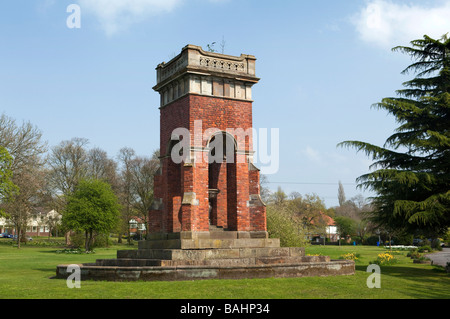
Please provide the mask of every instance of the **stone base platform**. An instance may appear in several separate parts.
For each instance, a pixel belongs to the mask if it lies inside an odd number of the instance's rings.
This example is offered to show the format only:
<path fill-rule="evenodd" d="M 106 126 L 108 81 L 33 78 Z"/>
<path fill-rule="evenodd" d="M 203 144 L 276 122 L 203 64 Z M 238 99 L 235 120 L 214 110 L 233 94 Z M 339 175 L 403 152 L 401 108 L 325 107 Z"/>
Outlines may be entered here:
<path fill-rule="evenodd" d="M 304 248 L 294 247 L 280 247 L 279 239 L 268 238 L 267 233 L 235 232 L 222 231 L 214 229 L 214 231 L 198 233 L 159 234 L 150 236 L 149 240 L 139 242 L 138 250 L 118 250 L 116 259 L 100 259 L 93 263 L 80 264 L 81 280 L 137 281 L 164 281 L 214 279 L 232 279 L 255 278 L 351 275 L 355 272 L 354 261 L 344 260 L 332 260 L 327 256 L 305 256 Z M 67 265 L 57 265 L 56 278 L 67 278 L 71 273 L 67 272 Z"/>

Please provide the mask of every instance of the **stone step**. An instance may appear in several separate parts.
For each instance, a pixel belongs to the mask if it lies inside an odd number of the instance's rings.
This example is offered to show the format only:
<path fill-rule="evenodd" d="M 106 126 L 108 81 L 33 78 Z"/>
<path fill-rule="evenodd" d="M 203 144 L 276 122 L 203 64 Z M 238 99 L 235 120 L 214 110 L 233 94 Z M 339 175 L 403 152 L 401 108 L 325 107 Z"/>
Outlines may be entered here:
<path fill-rule="evenodd" d="M 241 239 L 179 239 L 157 240 L 141 241 L 137 244 L 139 249 L 204 249 L 213 248 L 217 249 L 230 248 L 251 248 L 274 247 L 280 247 L 280 240 L 273 238 L 243 238 Z"/>
<path fill-rule="evenodd" d="M 139 267 L 156 266 L 160 266 L 161 264 L 161 260 L 157 259 L 128 259 L 123 258 L 119 259 L 99 259 L 94 263 L 88 265 L 95 266 L 93 265 L 102 266 L 106 266 L 127 267 Z"/>
<path fill-rule="evenodd" d="M 329 262 L 331 257 L 327 256 L 289 256 L 287 257 L 264 257 L 256 258 L 257 262 L 257 264 L 270 264 L 287 263 L 285 264 L 294 263 L 301 263 L 322 262 Z"/>
<path fill-rule="evenodd" d="M 81 267 L 81 280 L 141 281 L 174 281 L 191 280 L 214 279 L 275 278 L 320 276 L 355 275 L 355 262 L 351 260 L 332 260 L 328 262 L 277 263 L 254 265 L 241 265 L 226 267 L 202 266 L 157 267 L 152 266 L 144 267 L 114 267 L 90 265 L 83 264 Z M 67 279 L 73 272 L 68 270 L 68 265 L 58 265 L 56 271 L 56 278 Z"/>
<path fill-rule="evenodd" d="M 127 267 L 137 267 L 160 266 L 164 267 L 169 266 L 203 266 L 226 267 L 234 266 L 253 265 L 285 264 L 319 262 L 329 262 L 330 258 L 327 256 L 279 256 L 275 257 L 257 257 L 235 258 L 202 259 L 188 260 L 172 260 L 150 259 L 98 259 L 95 263 L 85 264 L 91 266 Z"/>
<path fill-rule="evenodd" d="M 220 249 L 194 249 L 190 250 L 174 249 L 150 249 L 128 250 L 121 250 L 117 251 L 117 258 L 130 259 L 150 259 L 173 260 L 204 260 L 215 259 L 238 258 L 269 257 L 302 257 L 305 255 L 304 248 L 298 247 L 265 247 L 261 248 L 242 248 Z"/>

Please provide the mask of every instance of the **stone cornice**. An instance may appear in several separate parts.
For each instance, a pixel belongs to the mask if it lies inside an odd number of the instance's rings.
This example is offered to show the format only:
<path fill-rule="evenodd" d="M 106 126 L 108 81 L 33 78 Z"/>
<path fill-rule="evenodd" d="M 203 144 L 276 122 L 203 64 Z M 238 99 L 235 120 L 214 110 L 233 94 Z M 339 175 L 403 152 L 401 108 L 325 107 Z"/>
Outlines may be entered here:
<path fill-rule="evenodd" d="M 245 100 L 251 100 L 251 87 L 260 80 L 255 75 L 255 63 L 256 59 L 254 56 L 241 54 L 239 57 L 204 51 L 201 47 L 193 45 L 187 45 L 182 49 L 181 53 L 168 62 L 163 62 L 157 66 L 157 84 L 152 88 L 161 94 L 161 107 L 183 95 L 191 93 L 204 95 L 233 98 Z"/>

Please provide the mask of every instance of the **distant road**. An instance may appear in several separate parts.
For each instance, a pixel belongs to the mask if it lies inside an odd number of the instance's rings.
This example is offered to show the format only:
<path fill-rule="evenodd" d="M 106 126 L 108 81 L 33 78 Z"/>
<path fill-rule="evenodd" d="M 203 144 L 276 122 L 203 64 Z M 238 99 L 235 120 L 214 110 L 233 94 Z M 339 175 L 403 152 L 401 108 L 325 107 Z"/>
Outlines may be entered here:
<path fill-rule="evenodd" d="M 425 257 L 426 257 L 432 260 L 434 265 L 439 265 L 445 267 L 448 261 L 449 263 L 450 261 L 450 248 L 443 248 L 443 250 L 435 253 L 425 255 Z"/>

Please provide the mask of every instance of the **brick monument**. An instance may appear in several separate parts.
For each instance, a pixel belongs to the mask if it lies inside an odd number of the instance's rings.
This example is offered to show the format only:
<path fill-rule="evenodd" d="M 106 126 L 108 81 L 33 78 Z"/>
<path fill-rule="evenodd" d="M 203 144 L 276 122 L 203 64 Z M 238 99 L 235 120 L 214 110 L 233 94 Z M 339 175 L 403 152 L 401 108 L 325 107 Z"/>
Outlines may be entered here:
<path fill-rule="evenodd" d="M 157 70 L 157 82 L 153 89 L 160 93 L 160 167 L 154 179 L 154 204 L 148 215 L 150 223 L 146 240 L 139 242 L 138 250 L 121 250 L 117 252 L 117 259 L 99 260 L 94 263 L 80 265 L 82 279 L 117 280 L 174 280 L 320 276 L 355 274 L 355 266 L 352 260 L 332 260 L 327 256 L 305 256 L 303 247 L 280 247 L 279 238 L 269 238 L 266 225 L 266 208 L 260 197 L 259 171 L 253 164 L 252 86 L 259 82 L 255 72 L 255 57 L 250 55 L 232 56 L 204 51 L 200 46 L 186 45 L 180 54 L 167 63 L 158 64 Z M 67 265 L 58 265 L 57 278 L 68 278 Z"/>
<path fill-rule="evenodd" d="M 160 120 L 161 133 L 160 138 L 161 168 L 155 179 L 155 204 L 149 215 L 150 225 L 149 233 L 200 232 L 208 232 L 212 226 L 234 231 L 256 233 L 260 236 L 266 231 L 265 207 L 260 198 L 259 185 L 259 171 L 252 163 L 253 152 L 252 137 L 252 86 L 260 80 L 255 75 L 255 57 L 248 55 L 237 57 L 203 51 L 200 47 L 189 45 L 184 47 L 180 55 L 168 63 L 163 63 L 157 66 L 157 84 L 154 88 L 161 95 Z M 186 143 L 181 163 L 175 163 L 172 157 L 173 147 L 180 143 L 180 136 L 175 133 L 179 128 L 185 128 L 189 134 L 190 143 Z"/>

